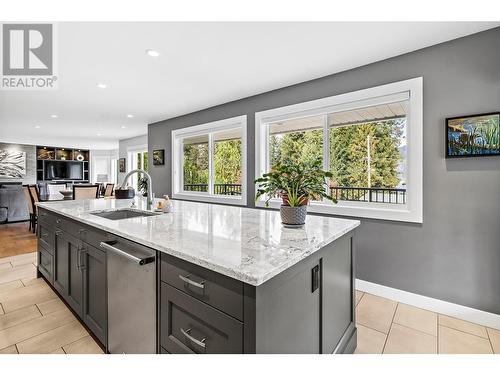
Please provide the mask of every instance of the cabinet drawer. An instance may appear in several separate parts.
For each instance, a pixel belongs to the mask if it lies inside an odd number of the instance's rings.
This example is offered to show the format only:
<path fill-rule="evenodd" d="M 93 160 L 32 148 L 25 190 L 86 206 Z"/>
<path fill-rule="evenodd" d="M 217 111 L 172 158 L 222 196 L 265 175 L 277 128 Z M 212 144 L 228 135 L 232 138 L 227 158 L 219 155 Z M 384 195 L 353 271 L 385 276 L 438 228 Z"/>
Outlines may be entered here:
<path fill-rule="evenodd" d="M 38 208 L 39 212 L 38 213 L 38 221 L 40 222 L 44 222 L 52 226 L 56 224 L 56 216 L 57 215 L 53 214 L 47 210 L 40 208 Z"/>
<path fill-rule="evenodd" d="M 111 240 L 111 236 L 106 234 L 105 232 L 99 231 L 86 226 L 81 225 L 79 232 L 79 236 L 82 241 L 100 250 L 100 243 L 103 242 Z"/>
<path fill-rule="evenodd" d="M 161 316 L 160 320 L 161 328 L 161 346 L 172 354 L 183 353 L 218 354 L 242 353 L 243 347 L 243 324 L 235 319 L 162 282 L 161 285 Z"/>
<path fill-rule="evenodd" d="M 38 235 L 38 240 L 41 245 L 48 251 L 52 254 L 53 254 L 55 235 L 53 230 L 48 224 L 44 222 L 40 222 L 39 224 Z"/>
<path fill-rule="evenodd" d="M 243 320 L 243 283 L 220 274 L 162 253 L 161 256 L 161 280 L 210 305 L 240 320 Z"/>
<path fill-rule="evenodd" d="M 48 281 L 52 284 L 53 282 L 53 257 L 49 252 L 45 250 L 43 246 L 39 246 L 38 249 L 38 269 Z"/>

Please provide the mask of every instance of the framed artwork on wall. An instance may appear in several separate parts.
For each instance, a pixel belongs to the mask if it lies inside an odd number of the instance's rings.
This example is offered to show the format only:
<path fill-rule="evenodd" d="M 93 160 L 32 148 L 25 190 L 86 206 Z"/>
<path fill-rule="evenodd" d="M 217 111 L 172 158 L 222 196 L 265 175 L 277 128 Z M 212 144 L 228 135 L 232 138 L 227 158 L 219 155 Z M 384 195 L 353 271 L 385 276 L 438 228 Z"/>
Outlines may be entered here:
<path fill-rule="evenodd" d="M 489 113 L 456 117 L 446 119 L 446 158 L 452 158 L 471 157 L 500 155 L 500 112 Z"/>
<path fill-rule="evenodd" d="M 0 150 L 0 177 L 17 178 L 23 178 L 26 174 L 26 152 L 9 150 Z"/>
<path fill-rule="evenodd" d="M 164 165 L 165 163 L 164 154 L 164 150 L 162 149 L 160 150 L 154 150 L 153 153 L 153 165 Z"/>
<path fill-rule="evenodd" d="M 126 171 L 126 159 L 124 158 L 120 158 L 118 161 L 118 168 L 120 173 L 125 173 Z"/>

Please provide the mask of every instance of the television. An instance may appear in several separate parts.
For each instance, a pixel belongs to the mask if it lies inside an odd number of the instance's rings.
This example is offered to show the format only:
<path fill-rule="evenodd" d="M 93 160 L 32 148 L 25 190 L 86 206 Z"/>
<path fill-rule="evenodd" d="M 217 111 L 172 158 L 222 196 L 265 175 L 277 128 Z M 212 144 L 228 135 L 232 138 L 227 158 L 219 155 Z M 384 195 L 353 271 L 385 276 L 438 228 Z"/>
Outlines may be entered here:
<path fill-rule="evenodd" d="M 73 161 L 46 161 L 45 168 L 45 180 L 83 180 L 83 164 L 79 162 Z"/>

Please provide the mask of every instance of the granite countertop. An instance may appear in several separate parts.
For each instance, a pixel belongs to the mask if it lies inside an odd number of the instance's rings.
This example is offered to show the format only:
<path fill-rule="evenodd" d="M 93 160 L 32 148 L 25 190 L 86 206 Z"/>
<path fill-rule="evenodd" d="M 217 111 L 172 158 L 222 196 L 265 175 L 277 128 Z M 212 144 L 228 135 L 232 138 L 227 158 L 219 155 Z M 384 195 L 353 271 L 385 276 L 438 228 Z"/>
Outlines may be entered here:
<path fill-rule="evenodd" d="M 132 200 L 98 199 L 62 201 L 37 203 L 40 207 L 136 242 L 252 285 L 257 286 L 265 282 L 358 226 L 360 221 L 308 215 L 305 226 L 301 229 L 289 229 L 282 226 L 279 212 L 276 211 L 183 201 L 173 201 L 173 212 L 154 216 L 134 218 L 113 221 L 90 214 L 89 212 L 129 208 Z M 135 199 L 137 209 L 145 209 L 145 199 Z"/>

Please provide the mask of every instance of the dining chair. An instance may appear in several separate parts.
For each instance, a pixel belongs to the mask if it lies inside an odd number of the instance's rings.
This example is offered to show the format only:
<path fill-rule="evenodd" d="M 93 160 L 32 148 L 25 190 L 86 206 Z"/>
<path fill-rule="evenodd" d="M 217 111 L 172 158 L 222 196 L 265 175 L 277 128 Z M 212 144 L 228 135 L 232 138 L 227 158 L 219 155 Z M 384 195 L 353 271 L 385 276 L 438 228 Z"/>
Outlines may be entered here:
<path fill-rule="evenodd" d="M 99 194 L 99 187 L 98 183 L 93 185 L 73 185 L 73 200 L 90 199 L 98 198 Z"/>
<path fill-rule="evenodd" d="M 55 194 L 59 194 L 61 190 L 66 190 L 67 187 L 66 184 L 67 183 L 61 184 L 52 183 L 47 185 L 48 194 L 51 195 Z"/>
<path fill-rule="evenodd" d="M 29 214 L 29 231 L 33 231 L 32 230 L 35 226 L 35 209 L 32 197 L 28 185 L 23 185 L 23 191 L 25 198 L 27 202 Z"/>
<path fill-rule="evenodd" d="M 104 197 L 111 197 L 113 195 L 114 185 L 113 183 L 108 183 L 105 188 Z"/>
<path fill-rule="evenodd" d="M 29 185 L 28 188 L 33 206 L 33 223 L 31 228 L 34 234 L 36 230 L 38 222 L 38 208 L 36 205 L 37 202 L 40 202 L 40 196 L 39 192 L 38 187 L 37 185 Z"/>

